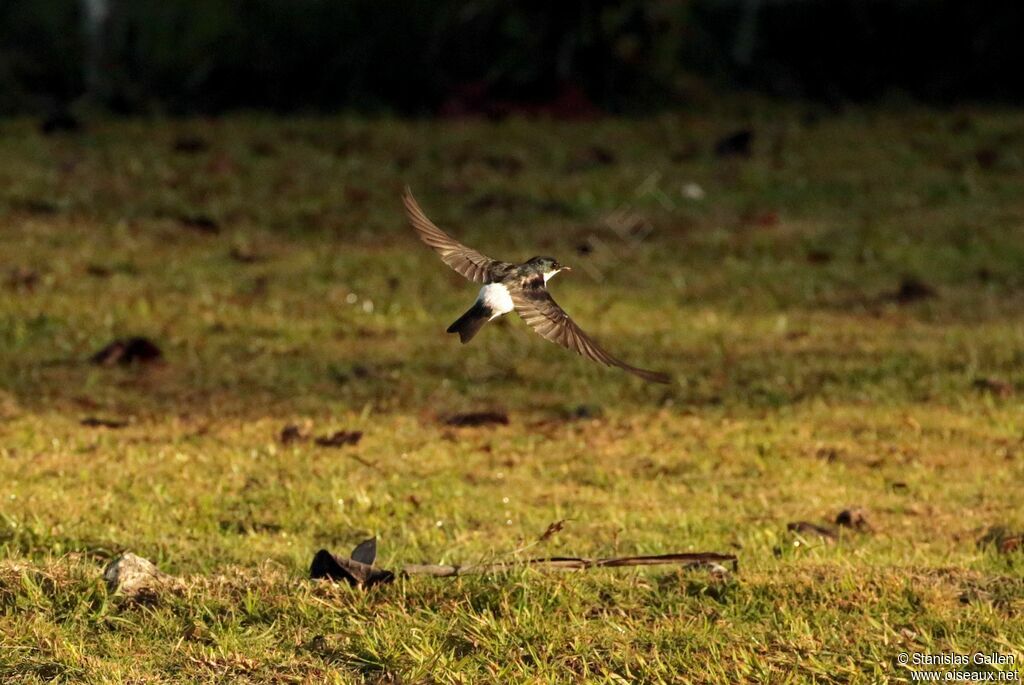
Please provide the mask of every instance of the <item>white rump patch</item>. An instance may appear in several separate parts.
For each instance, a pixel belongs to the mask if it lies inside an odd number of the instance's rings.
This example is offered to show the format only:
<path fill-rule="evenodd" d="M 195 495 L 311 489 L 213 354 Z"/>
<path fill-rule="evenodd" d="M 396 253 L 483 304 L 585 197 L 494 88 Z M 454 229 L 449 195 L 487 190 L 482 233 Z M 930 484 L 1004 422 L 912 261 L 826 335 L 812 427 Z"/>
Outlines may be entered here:
<path fill-rule="evenodd" d="M 482 287 L 476 300 L 491 310 L 492 314 L 489 320 L 508 313 L 514 310 L 514 305 L 507 287 L 499 283 L 491 283 Z"/>

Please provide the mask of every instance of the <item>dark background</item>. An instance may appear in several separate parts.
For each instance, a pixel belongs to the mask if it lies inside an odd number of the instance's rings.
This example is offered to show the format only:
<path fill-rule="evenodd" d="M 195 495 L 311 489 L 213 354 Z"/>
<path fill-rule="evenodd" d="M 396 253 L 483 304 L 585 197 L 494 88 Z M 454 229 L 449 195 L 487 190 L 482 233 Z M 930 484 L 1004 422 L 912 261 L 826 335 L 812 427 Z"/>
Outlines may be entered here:
<path fill-rule="evenodd" d="M 234 109 L 266 109 L 283 112 L 350 110 L 422 115 L 482 114 L 496 117 L 521 110 L 556 116 L 577 116 L 599 111 L 635 113 L 667 106 L 699 104 L 716 95 L 741 89 L 829 103 L 891 99 L 947 104 L 970 100 L 1019 102 L 1024 94 L 1024 4 L 1018 0 L 723 0 L 592 2 L 577 0 L 546 2 L 378 0 L 109 0 L 104 18 L 89 25 L 85 0 L 1 0 L 0 5 L 0 113 L 43 113 L 86 102 L 120 113 L 216 113 Z"/>

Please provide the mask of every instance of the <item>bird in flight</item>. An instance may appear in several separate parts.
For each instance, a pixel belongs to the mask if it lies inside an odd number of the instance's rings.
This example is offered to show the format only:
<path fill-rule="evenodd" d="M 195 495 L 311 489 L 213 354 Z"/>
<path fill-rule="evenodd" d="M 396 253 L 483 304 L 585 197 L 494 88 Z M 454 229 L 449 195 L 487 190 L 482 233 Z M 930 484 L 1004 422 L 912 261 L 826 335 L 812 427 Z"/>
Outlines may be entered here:
<path fill-rule="evenodd" d="M 463 344 L 469 342 L 486 322 L 514 311 L 534 330 L 544 338 L 599 363 L 620 368 L 650 382 L 669 383 L 672 379 L 666 374 L 635 367 L 611 355 L 581 329 L 552 298 L 546 287 L 548 281 L 559 272 L 572 270 L 550 257 L 534 257 L 520 265 L 492 259 L 460 243 L 437 227 L 421 210 L 410 189 L 406 188 L 403 199 L 410 223 L 422 241 L 438 253 L 443 261 L 456 272 L 469 280 L 483 285 L 473 306 L 446 330 L 450 333 L 458 333 Z"/>

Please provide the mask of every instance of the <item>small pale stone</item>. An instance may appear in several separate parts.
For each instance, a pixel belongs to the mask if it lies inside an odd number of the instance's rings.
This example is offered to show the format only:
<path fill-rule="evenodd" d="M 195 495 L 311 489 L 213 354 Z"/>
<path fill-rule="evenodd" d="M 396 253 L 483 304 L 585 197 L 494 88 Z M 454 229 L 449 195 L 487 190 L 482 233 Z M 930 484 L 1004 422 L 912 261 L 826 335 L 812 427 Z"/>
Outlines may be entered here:
<path fill-rule="evenodd" d="M 729 576 L 729 570 L 724 566 L 715 562 L 708 562 L 708 568 L 709 574 L 717 578 L 725 578 Z"/>
<path fill-rule="evenodd" d="M 104 571 L 104 578 L 110 588 L 126 594 L 134 594 L 144 590 L 151 590 L 168 583 L 173 578 L 161 571 L 150 561 L 131 553 L 127 552 L 111 562 Z"/>
<path fill-rule="evenodd" d="M 682 195 L 688 199 L 698 201 L 704 199 L 706 194 L 703 188 L 699 184 L 692 182 L 682 185 Z"/>

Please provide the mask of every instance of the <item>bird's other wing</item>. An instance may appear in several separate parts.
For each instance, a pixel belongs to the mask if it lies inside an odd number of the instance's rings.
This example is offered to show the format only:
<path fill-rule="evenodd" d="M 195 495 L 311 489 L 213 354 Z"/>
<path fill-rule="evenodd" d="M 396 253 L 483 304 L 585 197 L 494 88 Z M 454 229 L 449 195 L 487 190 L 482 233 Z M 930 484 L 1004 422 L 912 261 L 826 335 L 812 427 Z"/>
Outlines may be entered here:
<path fill-rule="evenodd" d="M 474 282 L 485 283 L 492 267 L 502 264 L 460 243 L 437 227 L 422 211 L 412 194 L 411 190 L 407 187 L 403 196 L 404 205 L 410 222 L 420 239 L 439 254 L 445 263 L 462 276 Z"/>
<path fill-rule="evenodd" d="M 648 381 L 662 383 L 671 383 L 671 377 L 664 373 L 637 368 L 611 355 L 581 329 L 554 300 L 546 289 L 541 279 L 525 282 L 518 287 L 511 287 L 510 291 L 516 311 L 523 320 L 540 335 L 546 339 L 599 363 L 620 368 Z"/>

